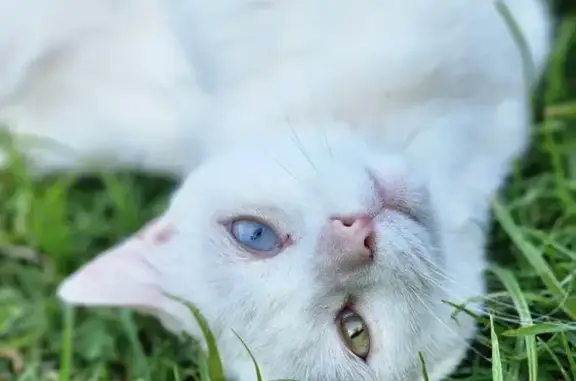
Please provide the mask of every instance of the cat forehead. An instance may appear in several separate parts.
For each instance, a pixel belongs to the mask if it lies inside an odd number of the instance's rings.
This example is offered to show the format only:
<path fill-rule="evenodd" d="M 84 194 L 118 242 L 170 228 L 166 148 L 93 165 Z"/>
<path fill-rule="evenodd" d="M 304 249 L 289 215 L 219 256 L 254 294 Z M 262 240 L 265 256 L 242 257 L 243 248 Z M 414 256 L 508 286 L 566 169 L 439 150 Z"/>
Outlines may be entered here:
<path fill-rule="evenodd" d="M 337 123 L 331 124 L 323 122 L 317 124 L 307 123 L 306 124 L 273 126 L 256 129 L 233 145 L 228 147 L 226 154 L 222 156 L 223 160 L 236 161 L 246 161 L 262 163 L 273 161 L 281 161 L 287 165 L 295 167 L 302 167 L 303 171 L 309 170 L 311 165 L 328 166 L 335 161 L 344 162 L 356 161 L 366 150 L 366 144 L 346 125 Z"/>
<path fill-rule="evenodd" d="M 359 204 L 369 190 L 370 180 L 364 166 L 357 163 L 337 161 L 331 162 L 323 162 L 312 158 L 300 160 L 296 159 L 288 161 L 275 157 L 249 155 L 236 157 L 230 156 L 221 163 L 214 163 L 193 174 L 179 189 L 172 202 L 175 206 L 187 204 L 202 204 L 202 209 L 209 207 L 214 210 L 234 210 L 239 213 L 245 209 L 249 213 L 251 209 L 257 208 L 266 215 L 265 211 L 270 209 L 299 210 L 303 208 L 309 211 L 332 209 L 335 213 L 339 207 L 362 208 Z M 228 169 L 220 169 L 226 165 Z"/>
<path fill-rule="evenodd" d="M 192 175 L 195 180 L 216 186 L 245 186 L 250 187 L 262 182 L 277 181 L 283 186 L 295 180 L 300 183 L 307 183 L 337 179 L 344 181 L 345 176 L 350 176 L 368 166 L 373 158 L 360 140 L 356 138 L 343 141 L 340 134 L 326 133 L 317 128 L 309 130 L 281 130 L 272 134 L 254 134 L 235 145 L 231 146 L 206 160 Z M 274 188 L 275 184 L 269 183 L 267 188 Z"/>
<path fill-rule="evenodd" d="M 214 202 L 219 204 L 211 206 L 226 208 L 235 204 L 264 204 L 277 207 L 296 205 L 305 206 L 311 202 L 335 206 L 356 202 L 370 192 L 370 179 L 367 169 L 379 160 L 369 154 L 368 150 L 361 148 L 363 143 L 356 140 L 339 141 L 320 132 L 301 130 L 297 132 L 290 132 L 271 135 L 256 136 L 209 158 L 188 176 L 173 199 L 172 204 L 190 204 L 193 197 L 201 203 Z"/>

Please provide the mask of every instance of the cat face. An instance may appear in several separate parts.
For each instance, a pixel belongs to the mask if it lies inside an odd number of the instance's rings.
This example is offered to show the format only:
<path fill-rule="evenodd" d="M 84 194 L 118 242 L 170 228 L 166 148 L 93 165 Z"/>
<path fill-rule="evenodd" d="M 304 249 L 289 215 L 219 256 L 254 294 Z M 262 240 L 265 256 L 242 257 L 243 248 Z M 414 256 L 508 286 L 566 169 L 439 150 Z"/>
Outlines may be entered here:
<path fill-rule="evenodd" d="M 449 298 L 444 274 L 451 268 L 448 237 L 438 216 L 441 210 L 424 177 L 402 153 L 388 154 L 373 152 L 347 128 L 337 133 L 301 128 L 251 139 L 207 160 L 188 177 L 173 197 L 168 211 L 137 235 L 105 253 L 69 278 L 63 285 L 59 295 L 72 304 L 129 306 L 154 313 L 173 331 L 184 330 L 200 336 L 188 310 L 165 294 L 193 302 L 207 319 L 217 338 L 229 378 L 244 381 L 255 380 L 254 365 L 233 330 L 244 340 L 256 358 L 266 379 L 292 378 L 302 380 L 419 380 L 421 351 L 433 380 L 445 375 L 459 361 L 474 327 L 467 318 L 450 319 L 451 308 L 441 300 Z"/>

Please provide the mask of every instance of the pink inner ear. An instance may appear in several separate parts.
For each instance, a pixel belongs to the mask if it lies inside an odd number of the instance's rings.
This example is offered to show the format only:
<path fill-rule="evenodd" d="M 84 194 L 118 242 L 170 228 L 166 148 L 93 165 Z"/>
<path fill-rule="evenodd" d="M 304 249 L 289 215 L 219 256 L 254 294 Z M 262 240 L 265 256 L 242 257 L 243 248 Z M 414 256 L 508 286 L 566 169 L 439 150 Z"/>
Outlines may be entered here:
<path fill-rule="evenodd" d="M 127 240 L 102 253 L 79 270 L 63 281 L 58 290 L 59 297 L 69 304 L 84 305 L 126 307 L 147 310 L 158 310 L 162 308 L 167 298 L 162 292 L 159 282 L 157 269 L 148 261 L 147 256 L 154 248 L 170 239 L 172 230 L 167 227 L 161 227 L 159 221 L 153 221 Z"/>

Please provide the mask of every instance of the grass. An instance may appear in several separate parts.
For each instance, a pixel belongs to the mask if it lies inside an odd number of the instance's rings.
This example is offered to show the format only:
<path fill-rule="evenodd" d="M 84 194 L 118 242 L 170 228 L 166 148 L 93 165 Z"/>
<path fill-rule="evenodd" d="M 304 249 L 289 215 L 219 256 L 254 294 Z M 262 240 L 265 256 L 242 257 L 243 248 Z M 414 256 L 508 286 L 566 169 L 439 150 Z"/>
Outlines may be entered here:
<path fill-rule="evenodd" d="M 36 181 L 27 176 L 21 165 L 16 163 L 0 177 L 0 381 L 138 380 L 171 381 L 198 379 L 216 381 L 213 353 L 208 360 L 190 342 L 179 342 L 164 331 L 155 320 L 125 311 L 64 309 L 54 297 L 55 287 L 65 276 L 96 253 L 134 230 L 162 209 L 172 185 L 169 180 L 129 174 L 105 174 L 95 179 L 78 179 L 68 176 Z M 562 17 L 555 50 L 545 79 L 535 101 L 536 126 L 533 145 L 528 156 L 518 164 L 503 195 L 494 202 L 495 223 L 491 235 L 490 254 L 496 266 L 487 274 L 492 292 L 490 306 L 494 315 L 479 319 L 483 328 L 469 357 L 453 377 L 458 380 L 481 381 L 495 380 L 576 381 L 576 237 L 576 14 L 570 15 L 566 1 L 555 5 Z"/>

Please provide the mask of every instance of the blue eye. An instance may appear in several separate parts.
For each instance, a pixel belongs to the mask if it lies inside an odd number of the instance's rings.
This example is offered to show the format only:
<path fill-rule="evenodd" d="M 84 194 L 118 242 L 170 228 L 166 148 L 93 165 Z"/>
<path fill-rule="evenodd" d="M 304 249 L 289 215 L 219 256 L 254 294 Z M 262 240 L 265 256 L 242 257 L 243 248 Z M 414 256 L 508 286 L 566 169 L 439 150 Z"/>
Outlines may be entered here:
<path fill-rule="evenodd" d="M 269 252 L 279 247 L 282 242 L 274 230 L 266 224 L 254 220 L 246 219 L 233 221 L 231 225 L 231 232 L 234 238 L 240 243 L 249 249 L 261 252 Z"/>

